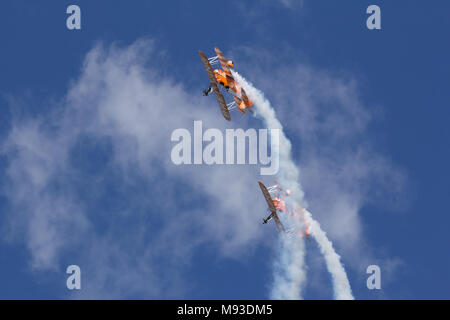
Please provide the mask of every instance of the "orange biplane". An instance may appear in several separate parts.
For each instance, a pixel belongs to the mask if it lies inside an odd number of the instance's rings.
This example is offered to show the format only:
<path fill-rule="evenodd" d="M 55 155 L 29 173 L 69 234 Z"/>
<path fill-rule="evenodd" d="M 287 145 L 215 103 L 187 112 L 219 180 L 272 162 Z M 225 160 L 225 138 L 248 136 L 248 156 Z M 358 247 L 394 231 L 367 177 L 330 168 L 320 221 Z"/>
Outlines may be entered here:
<path fill-rule="evenodd" d="M 208 96 L 213 90 L 215 94 L 223 115 L 226 120 L 231 120 L 229 111 L 235 108 L 245 115 L 245 109 L 248 109 L 252 114 L 253 112 L 251 108 L 253 106 L 253 102 L 248 98 L 244 89 L 240 87 L 233 77 L 230 68 L 234 68 L 234 63 L 231 61 L 227 61 L 222 52 L 215 46 L 216 57 L 207 58 L 203 52 L 199 51 L 199 53 L 210 82 L 209 88 L 203 91 L 203 96 Z M 218 84 L 222 86 L 233 95 L 234 101 L 228 104 L 225 101 L 225 99 L 219 89 Z M 213 69 L 211 65 L 215 65 L 219 62 L 222 69 Z"/>
<path fill-rule="evenodd" d="M 265 185 L 261 182 L 258 182 L 259 185 L 268 205 L 270 211 L 270 215 L 265 219 L 263 219 L 263 224 L 265 224 L 273 218 L 276 224 L 278 231 L 285 233 L 285 229 L 280 220 L 277 214 L 277 207 L 276 207 L 272 198 L 268 190 Z"/>
<path fill-rule="evenodd" d="M 306 236 L 307 240 L 310 240 L 310 228 L 306 221 L 305 216 L 305 209 L 299 207 L 300 215 L 297 210 L 287 208 L 284 200 L 282 198 L 287 197 L 292 193 L 289 189 L 283 190 L 275 177 L 275 186 L 266 187 L 262 182 L 258 182 L 259 185 L 265 198 L 271 213 L 267 218 L 263 220 L 263 224 L 265 224 L 273 218 L 275 220 L 277 227 L 280 232 L 284 232 L 288 234 L 292 234 L 295 233 L 295 229 L 293 228 L 286 230 L 282 224 L 278 216 L 278 212 L 285 213 L 292 215 L 294 219 L 301 219 L 304 228 L 304 232 L 300 229 L 297 230 L 296 234 L 301 237 Z M 271 193 L 276 193 L 279 195 L 272 198 Z"/>

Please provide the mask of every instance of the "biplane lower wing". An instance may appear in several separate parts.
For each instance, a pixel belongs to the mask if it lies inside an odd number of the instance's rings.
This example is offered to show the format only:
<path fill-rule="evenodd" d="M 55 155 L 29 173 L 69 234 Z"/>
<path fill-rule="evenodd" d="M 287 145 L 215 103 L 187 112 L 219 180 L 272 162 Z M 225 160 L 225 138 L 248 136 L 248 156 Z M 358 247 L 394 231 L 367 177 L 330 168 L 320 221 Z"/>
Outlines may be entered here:
<path fill-rule="evenodd" d="M 241 96 L 244 103 L 248 110 L 253 114 L 253 112 L 251 108 L 252 104 L 253 105 L 248 98 L 248 97 L 244 89 L 242 87 L 241 90 Z"/>
<path fill-rule="evenodd" d="M 244 102 L 246 106 L 250 106 L 250 103 L 246 93 L 244 89 L 245 88 L 241 88 L 241 95 L 242 99 Z"/>
<path fill-rule="evenodd" d="M 277 211 L 274 204 L 269 192 L 266 187 L 262 182 L 258 182 L 258 183 L 263 194 L 266 200 L 268 206 L 271 212 L 271 216 L 272 216 L 276 224 L 277 228 L 280 232 L 285 232 L 284 226 L 282 224 L 277 214 Z"/>
<path fill-rule="evenodd" d="M 244 110 L 240 108 L 242 101 L 233 91 L 232 94 L 237 108 L 241 113 L 245 114 L 245 110 Z"/>
<path fill-rule="evenodd" d="M 217 82 L 215 77 L 214 72 L 206 56 L 203 52 L 199 51 L 200 56 L 207 74 L 211 84 L 211 86 L 214 92 L 221 110 L 222 114 L 226 120 L 230 121 L 231 119 L 227 105 L 224 98 L 219 89 L 217 85 Z"/>
<path fill-rule="evenodd" d="M 230 121 L 231 119 L 227 105 L 223 96 L 217 86 L 217 84 L 212 84 L 213 90 L 215 94 L 221 110 L 222 114 L 226 120 Z"/>
<path fill-rule="evenodd" d="M 268 206 L 270 210 L 273 214 L 274 211 L 276 214 L 276 209 L 271 196 L 265 185 L 262 182 L 258 181 L 258 183 L 265 198 Z"/>

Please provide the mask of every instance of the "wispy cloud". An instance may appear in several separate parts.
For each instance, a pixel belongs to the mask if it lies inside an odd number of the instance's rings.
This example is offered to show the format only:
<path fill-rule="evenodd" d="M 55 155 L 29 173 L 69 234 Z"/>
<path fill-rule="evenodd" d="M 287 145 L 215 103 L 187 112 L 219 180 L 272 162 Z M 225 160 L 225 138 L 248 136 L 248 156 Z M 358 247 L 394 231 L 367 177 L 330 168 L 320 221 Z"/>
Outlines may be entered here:
<path fill-rule="evenodd" d="M 14 118 L 8 136 L 2 141 L 1 152 L 7 163 L 2 191 L 8 200 L 10 210 L 4 214 L 3 236 L 28 247 L 30 255 L 30 265 L 36 270 L 56 270 L 63 273 L 67 264 L 80 264 L 85 278 L 83 289 L 79 297 L 99 298 L 144 297 L 148 298 L 183 297 L 195 284 L 187 284 L 185 271 L 194 251 L 206 244 L 214 246 L 218 256 L 241 257 L 259 245 L 269 244 L 259 223 L 264 207 L 256 182 L 258 170 L 250 166 L 178 167 L 170 163 L 170 133 L 178 127 L 190 128 L 195 120 L 202 120 L 205 126 L 223 129 L 230 125 L 222 119 L 214 101 L 193 95 L 177 81 L 160 73 L 158 52 L 151 42 L 139 41 L 128 48 L 98 45 L 86 57 L 79 77 L 75 79 L 66 95 L 43 115 Z M 361 257 L 364 225 L 360 215 L 362 205 L 387 198 L 385 193 L 402 191 L 404 173 L 386 157 L 377 152 L 367 137 L 372 115 L 359 99 L 356 82 L 300 64 L 290 68 L 277 66 L 269 78 L 263 77 L 259 86 L 271 97 L 287 133 L 301 147 L 292 151 L 302 170 L 300 175 L 309 206 L 331 238 L 338 243 L 345 261 L 354 265 L 361 265 Z M 252 78 L 256 77 L 259 70 L 257 66 L 252 69 Z"/>
<path fill-rule="evenodd" d="M 7 172 L 8 182 L 3 191 L 10 203 L 5 229 L 13 239 L 26 245 L 30 253 L 32 266 L 37 270 L 52 270 L 64 271 L 64 263 L 80 265 L 85 278 L 83 289 L 77 296 L 104 298 L 127 297 L 182 297 L 190 287 L 184 280 L 184 273 L 194 250 L 205 244 L 214 246 L 219 257 L 240 257 L 265 242 L 259 220 L 265 204 L 259 199 L 257 180 L 258 169 L 247 166 L 176 166 L 170 161 L 171 133 L 176 128 L 192 128 L 194 120 L 202 120 L 205 126 L 224 129 L 228 124 L 221 117 L 215 101 L 191 94 L 177 82 L 159 73 L 157 63 L 152 64 L 152 57 L 158 54 L 151 42 L 139 41 L 127 48 L 97 46 L 86 56 L 80 76 L 75 80 L 66 96 L 48 113 L 26 119 L 15 119 L 10 132 L 2 145 L 2 154 L 8 161 Z"/>

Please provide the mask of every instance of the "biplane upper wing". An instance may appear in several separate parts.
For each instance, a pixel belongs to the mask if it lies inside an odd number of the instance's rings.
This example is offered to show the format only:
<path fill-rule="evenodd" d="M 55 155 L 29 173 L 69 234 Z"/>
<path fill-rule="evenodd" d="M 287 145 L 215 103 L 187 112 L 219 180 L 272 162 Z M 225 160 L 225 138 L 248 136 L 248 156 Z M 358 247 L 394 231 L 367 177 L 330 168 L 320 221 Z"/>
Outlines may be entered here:
<path fill-rule="evenodd" d="M 233 77 L 231 73 L 231 71 L 227 63 L 227 61 L 223 53 L 216 47 L 215 46 L 215 51 L 218 57 L 218 59 L 220 63 L 223 70 L 227 76 L 233 79 Z"/>
<path fill-rule="evenodd" d="M 224 98 L 219 89 L 217 85 L 217 82 L 215 77 L 214 72 L 206 56 L 203 52 L 199 51 L 199 54 L 203 63 L 204 67 L 206 71 L 212 87 L 215 94 L 221 110 L 222 114 L 226 120 L 230 121 L 231 119 L 227 105 Z"/>
<path fill-rule="evenodd" d="M 285 232 L 284 226 L 282 224 L 278 217 L 276 208 L 275 207 L 271 197 L 270 194 L 265 186 L 262 182 L 258 182 L 258 183 L 265 198 L 269 208 L 271 212 L 271 214 L 275 222 L 277 227 L 280 232 Z"/>
<path fill-rule="evenodd" d="M 276 213 L 276 209 L 269 192 L 266 187 L 262 182 L 258 181 L 258 183 L 265 198 L 269 208 L 272 213 Z"/>

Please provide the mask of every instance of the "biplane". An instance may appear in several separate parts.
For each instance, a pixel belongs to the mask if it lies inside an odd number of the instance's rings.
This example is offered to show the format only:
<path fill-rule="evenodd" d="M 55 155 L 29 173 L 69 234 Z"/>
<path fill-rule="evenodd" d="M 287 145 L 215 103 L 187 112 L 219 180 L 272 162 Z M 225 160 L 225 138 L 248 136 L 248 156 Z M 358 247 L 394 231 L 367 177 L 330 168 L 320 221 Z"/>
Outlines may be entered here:
<path fill-rule="evenodd" d="M 270 212 L 270 215 L 265 219 L 263 219 L 263 224 L 265 224 L 271 220 L 272 219 L 275 221 L 278 231 L 284 233 L 285 229 L 279 218 L 277 213 L 277 209 L 269 192 L 265 185 L 261 182 L 258 182 L 258 183 L 265 198 Z"/>
<path fill-rule="evenodd" d="M 199 53 L 210 82 L 210 86 L 205 90 L 203 91 L 203 95 L 207 96 L 212 92 L 214 92 L 221 110 L 222 114 L 227 121 L 231 120 L 229 111 L 235 109 L 235 108 L 244 114 L 247 108 L 249 112 L 253 113 L 252 109 L 253 103 L 248 97 L 244 89 L 240 87 L 233 77 L 231 70 L 234 66 L 234 63 L 230 60 L 228 62 L 222 52 L 216 47 L 215 48 L 216 56 L 209 58 L 200 50 Z M 218 84 L 224 87 L 226 91 L 232 94 L 234 101 L 227 104 L 224 97 L 219 89 Z M 213 69 L 211 66 L 219 63 L 222 69 Z"/>
<path fill-rule="evenodd" d="M 271 213 L 267 218 L 263 220 L 263 224 L 265 224 L 273 218 L 275 220 L 278 230 L 286 233 L 287 234 L 296 234 L 301 237 L 305 236 L 310 242 L 310 235 L 311 233 L 310 228 L 306 221 L 305 216 L 305 209 L 299 207 L 300 215 L 296 209 L 291 208 L 287 208 L 285 202 L 283 198 L 290 196 L 291 192 L 289 189 L 284 190 L 275 178 L 275 186 L 266 187 L 262 182 L 258 182 L 268 205 L 269 209 Z M 293 228 L 286 230 L 282 224 L 278 216 L 278 212 L 285 213 L 292 215 L 294 219 L 301 219 L 304 228 L 304 232 L 300 229 Z M 274 193 L 279 195 L 272 198 L 271 194 Z"/>

